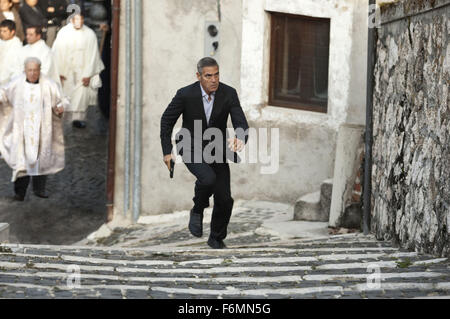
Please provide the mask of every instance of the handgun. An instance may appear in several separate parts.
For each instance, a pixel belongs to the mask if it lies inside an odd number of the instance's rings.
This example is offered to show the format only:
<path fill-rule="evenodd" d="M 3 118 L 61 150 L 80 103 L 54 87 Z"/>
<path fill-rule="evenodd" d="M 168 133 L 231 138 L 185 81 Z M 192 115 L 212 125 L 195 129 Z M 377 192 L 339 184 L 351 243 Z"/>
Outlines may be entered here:
<path fill-rule="evenodd" d="M 170 164 L 170 177 L 172 180 L 174 176 L 174 172 L 175 162 L 172 160 L 174 159 L 171 159 Z"/>

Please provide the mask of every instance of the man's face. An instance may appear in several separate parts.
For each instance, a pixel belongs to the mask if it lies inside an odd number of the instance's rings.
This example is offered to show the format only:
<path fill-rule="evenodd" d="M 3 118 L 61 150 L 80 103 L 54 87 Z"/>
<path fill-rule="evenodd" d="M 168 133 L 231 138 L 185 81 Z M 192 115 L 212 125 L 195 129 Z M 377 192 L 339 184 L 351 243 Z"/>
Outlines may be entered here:
<path fill-rule="evenodd" d="M 28 6 L 33 7 L 35 7 L 37 5 L 38 1 L 39 0 L 25 0 L 25 2 L 26 2 Z"/>
<path fill-rule="evenodd" d="M 78 30 L 82 28 L 84 24 L 84 17 L 80 15 L 75 15 L 72 19 L 71 21 L 74 27 L 74 28 Z"/>
<path fill-rule="evenodd" d="M 27 80 L 32 83 L 36 83 L 39 80 L 40 76 L 40 65 L 34 62 L 29 62 L 25 67 L 25 71 Z"/>
<path fill-rule="evenodd" d="M 15 35 L 15 30 L 10 31 L 8 27 L 0 27 L 0 39 L 4 40 L 5 41 L 11 40 Z"/>
<path fill-rule="evenodd" d="M 40 40 L 41 38 L 42 37 L 38 34 L 37 34 L 35 29 L 33 28 L 28 28 L 26 31 L 26 37 L 28 44 L 33 44 Z"/>
<path fill-rule="evenodd" d="M 12 9 L 13 4 L 11 0 L 0 0 L 0 11 L 10 11 L 11 7 Z"/>
<path fill-rule="evenodd" d="M 219 86 L 220 79 L 219 74 L 219 69 L 216 65 L 212 67 L 204 67 L 202 73 L 202 74 L 197 73 L 197 77 L 206 93 L 209 94 L 216 92 Z"/>

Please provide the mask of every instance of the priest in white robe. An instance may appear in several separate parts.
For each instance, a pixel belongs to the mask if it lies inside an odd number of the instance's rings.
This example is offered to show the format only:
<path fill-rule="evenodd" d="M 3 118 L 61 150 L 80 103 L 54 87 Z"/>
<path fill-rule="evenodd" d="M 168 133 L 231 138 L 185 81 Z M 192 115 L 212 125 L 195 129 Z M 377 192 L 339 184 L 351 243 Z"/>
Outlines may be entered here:
<path fill-rule="evenodd" d="M 57 68 L 57 64 L 54 58 L 52 51 L 42 39 L 42 27 L 28 27 L 26 30 L 27 45 L 23 47 L 22 52 L 22 62 L 24 62 L 27 58 L 32 57 L 36 57 L 41 61 L 42 65 L 41 72 L 45 75 L 49 77 L 53 80 L 59 85 L 61 85 L 59 75 Z"/>
<path fill-rule="evenodd" d="M 19 201 L 24 201 L 27 189 L 31 179 L 33 179 L 33 190 L 36 196 L 43 198 L 49 198 L 45 191 L 46 176 L 58 173 L 65 168 L 65 157 L 64 140 L 62 124 L 62 118 L 64 110 L 68 105 L 68 100 L 63 97 L 60 87 L 52 80 L 40 72 L 41 62 L 36 58 L 28 58 L 25 63 L 25 73 L 0 88 L 0 151 L 4 159 L 13 172 L 12 177 L 14 184 L 15 195 L 14 200 Z"/>
<path fill-rule="evenodd" d="M 16 25 L 14 21 L 8 20 L 3 20 L 0 24 L 0 86 L 5 84 L 12 80 L 14 77 L 19 75 L 23 73 L 23 64 L 20 58 L 20 54 L 23 46 L 22 43 L 18 37 L 16 37 Z"/>
<path fill-rule="evenodd" d="M 69 24 L 62 28 L 59 32 L 52 48 L 56 61 L 64 93 L 70 98 L 71 108 L 66 110 L 66 117 L 73 121 L 73 125 L 78 128 L 82 128 L 86 127 L 85 121 L 87 112 L 89 105 L 96 105 L 98 90 L 102 85 L 100 77 L 100 74 L 105 68 L 99 53 L 97 38 L 93 30 L 84 25 L 84 18 L 82 14 L 77 14 L 71 19 Z"/>

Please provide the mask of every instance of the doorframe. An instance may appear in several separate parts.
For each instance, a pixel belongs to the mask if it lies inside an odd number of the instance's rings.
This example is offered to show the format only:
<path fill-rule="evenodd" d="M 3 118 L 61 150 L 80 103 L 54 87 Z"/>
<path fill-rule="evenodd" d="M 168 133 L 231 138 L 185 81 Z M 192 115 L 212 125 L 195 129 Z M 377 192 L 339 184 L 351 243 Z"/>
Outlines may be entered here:
<path fill-rule="evenodd" d="M 106 219 L 107 223 L 111 222 L 114 217 L 114 206 L 115 184 L 116 149 L 117 119 L 118 89 L 119 48 L 120 32 L 120 22 L 121 0 L 112 0 L 112 43 L 111 66 L 111 104 L 109 124 L 109 140 L 108 153 L 107 176 L 107 214 Z"/>

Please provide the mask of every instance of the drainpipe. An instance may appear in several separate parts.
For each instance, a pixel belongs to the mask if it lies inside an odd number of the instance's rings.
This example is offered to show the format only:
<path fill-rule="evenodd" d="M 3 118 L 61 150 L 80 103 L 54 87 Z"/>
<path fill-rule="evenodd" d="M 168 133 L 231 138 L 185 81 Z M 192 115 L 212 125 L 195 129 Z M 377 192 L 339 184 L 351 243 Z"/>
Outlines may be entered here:
<path fill-rule="evenodd" d="M 369 235 L 370 231 L 371 208 L 372 186 L 371 188 L 372 178 L 372 155 L 373 133 L 373 88 L 374 82 L 375 50 L 375 31 L 376 27 L 369 24 L 374 13 L 370 11 L 376 3 L 376 0 L 369 0 L 369 18 L 368 41 L 367 77 L 367 88 L 366 111 L 366 122 L 365 145 L 364 189 L 363 200 L 364 205 L 363 218 L 363 227 L 364 235 Z"/>
<path fill-rule="evenodd" d="M 111 77 L 111 104 L 109 128 L 109 145 L 108 156 L 107 179 L 107 222 L 113 221 L 114 205 L 115 171 L 116 136 L 117 114 L 118 86 L 118 76 L 119 54 L 119 42 L 120 20 L 120 14 L 121 0 L 113 0 L 112 38 Z"/>
<path fill-rule="evenodd" d="M 132 11 L 131 0 L 126 0 L 126 66 L 125 64 L 126 71 L 126 75 L 125 80 L 126 84 L 125 97 L 125 151 L 124 169 L 125 171 L 124 205 L 124 215 L 126 216 L 130 209 L 130 177 L 131 137 L 131 93 L 131 81 L 132 73 L 131 75 L 132 63 L 131 51 L 132 49 L 132 36 L 131 31 Z"/>
<path fill-rule="evenodd" d="M 218 17 L 218 21 L 221 22 L 221 15 L 222 17 L 221 8 L 221 0 L 217 0 L 217 9 Z"/>
<path fill-rule="evenodd" d="M 133 218 L 136 223 L 138 221 L 141 205 L 141 165 L 142 143 L 142 39 L 143 41 L 142 32 L 142 0 L 134 0 L 135 16 L 135 36 L 134 40 L 135 60 L 135 100 L 134 109 L 135 113 L 134 122 L 134 171 L 133 202 Z"/>

